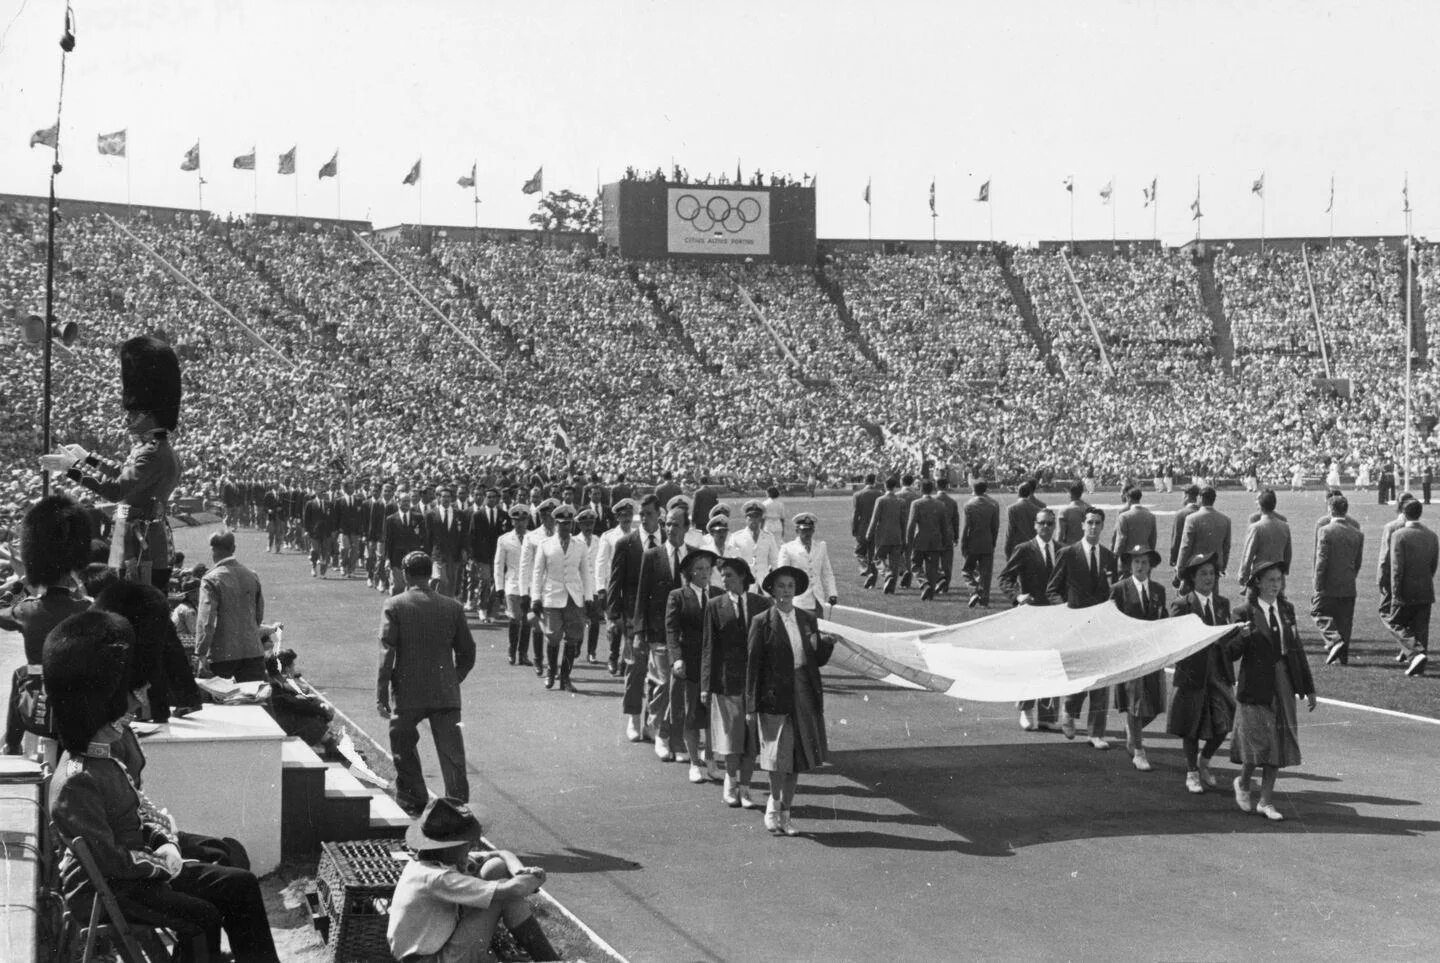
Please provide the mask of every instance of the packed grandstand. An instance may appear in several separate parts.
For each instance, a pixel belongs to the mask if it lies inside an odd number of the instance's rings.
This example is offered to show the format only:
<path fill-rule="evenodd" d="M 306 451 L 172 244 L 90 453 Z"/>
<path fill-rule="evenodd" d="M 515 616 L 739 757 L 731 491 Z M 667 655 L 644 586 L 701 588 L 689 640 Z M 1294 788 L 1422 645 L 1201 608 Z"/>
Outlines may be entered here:
<path fill-rule="evenodd" d="M 81 339 L 55 353 L 54 437 L 116 452 L 125 446 L 113 381 L 115 347 L 126 335 L 156 330 L 178 347 L 186 389 L 181 438 L 189 494 L 222 471 L 276 479 L 318 475 L 342 459 L 354 474 L 433 478 L 482 473 L 494 463 L 552 466 L 569 459 L 608 476 L 649 477 L 668 467 L 755 483 L 813 476 L 834 482 L 924 456 L 1004 481 L 1034 471 L 1063 477 L 1150 478 L 1158 465 L 1207 477 L 1322 475 L 1334 459 L 1343 475 L 1374 474 L 1400 450 L 1406 307 L 1403 243 L 1394 238 L 1271 247 L 1211 244 L 1205 253 L 1140 244 L 1034 247 L 821 245 L 818 264 L 622 260 L 587 237 L 520 232 L 368 231 L 334 221 L 227 219 L 191 212 L 133 210 L 123 230 L 94 207 L 66 210 L 57 231 L 56 318 L 79 323 Z M 23 503 L 38 492 L 40 353 L 17 338 L 0 357 L 0 503 Z M 42 310 L 46 265 L 44 201 L 12 197 L 0 205 L 0 310 L 13 319 Z M 1421 363 L 1425 309 L 1437 290 L 1437 257 L 1424 248 L 1411 281 Z M 151 247 L 286 356 L 272 355 L 124 233 Z M 1416 365 L 1416 412 L 1433 411 L 1437 377 L 1424 363 Z M 1348 399 L 1320 383 L 1328 357 L 1332 377 L 1351 379 Z M 1432 437 L 1421 431 L 1416 464 L 1430 460 Z M 470 458 L 471 445 L 496 446 L 500 454 Z M 369 253 L 373 242 L 404 280 Z M 1088 312 L 1113 371 L 1104 368 Z"/>

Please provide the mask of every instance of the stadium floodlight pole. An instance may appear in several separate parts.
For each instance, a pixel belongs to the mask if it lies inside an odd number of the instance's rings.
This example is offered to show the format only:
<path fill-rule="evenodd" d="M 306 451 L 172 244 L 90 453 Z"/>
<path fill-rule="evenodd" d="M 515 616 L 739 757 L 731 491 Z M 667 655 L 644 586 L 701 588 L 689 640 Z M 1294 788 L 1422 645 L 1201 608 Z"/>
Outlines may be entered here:
<path fill-rule="evenodd" d="M 299 369 L 299 365 L 285 355 L 206 291 L 187 275 L 133 233 L 108 213 L 102 212 L 102 216 L 125 235 L 145 253 L 157 262 L 176 278 L 189 287 L 238 326 L 251 340 L 274 355 L 293 370 Z"/>
<path fill-rule="evenodd" d="M 358 232 L 352 230 L 352 235 L 376 260 L 392 272 L 415 296 L 462 340 L 494 368 L 497 373 L 503 375 L 503 370 L 498 363 L 436 306 L 387 259 Z"/>

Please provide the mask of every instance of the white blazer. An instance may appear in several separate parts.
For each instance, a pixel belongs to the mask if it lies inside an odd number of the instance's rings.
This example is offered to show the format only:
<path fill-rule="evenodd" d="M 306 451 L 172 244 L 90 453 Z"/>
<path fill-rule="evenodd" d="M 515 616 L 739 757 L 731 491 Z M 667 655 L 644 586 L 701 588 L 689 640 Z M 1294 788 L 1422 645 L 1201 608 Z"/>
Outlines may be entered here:
<path fill-rule="evenodd" d="M 796 596 L 794 604 L 813 612 L 818 604 L 828 604 L 828 598 L 838 596 L 837 585 L 828 555 L 826 543 L 818 538 L 812 540 L 811 548 L 808 552 L 798 538 L 785 543 L 780 547 L 775 568 L 788 565 L 804 570 L 809 575 L 809 585 L 805 593 Z"/>
<path fill-rule="evenodd" d="M 528 579 L 522 578 L 523 569 L 521 565 L 522 549 L 520 538 L 516 532 L 512 530 L 504 533 L 497 541 L 494 563 L 494 584 L 501 585 L 504 594 L 514 596 L 517 600 L 523 597 L 528 586 Z"/>
<path fill-rule="evenodd" d="M 547 608 L 564 608 L 571 598 L 578 605 L 583 605 L 593 598 L 594 587 L 589 546 L 579 536 L 571 536 L 568 548 L 562 549 L 560 536 L 556 534 L 545 539 L 535 551 L 530 590 L 531 603 L 540 602 Z"/>

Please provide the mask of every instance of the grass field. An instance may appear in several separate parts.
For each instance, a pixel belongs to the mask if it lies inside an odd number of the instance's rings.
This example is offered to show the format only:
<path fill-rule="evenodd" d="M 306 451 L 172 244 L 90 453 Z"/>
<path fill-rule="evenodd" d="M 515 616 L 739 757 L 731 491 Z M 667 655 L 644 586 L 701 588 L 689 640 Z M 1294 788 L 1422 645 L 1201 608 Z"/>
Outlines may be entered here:
<path fill-rule="evenodd" d="M 1290 522 L 1294 547 L 1292 571 L 1287 582 L 1287 595 L 1295 605 L 1320 696 L 1427 716 L 1440 716 L 1440 666 L 1431 667 L 1428 677 L 1407 678 L 1393 658 L 1399 648 L 1376 615 L 1378 540 L 1383 523 L 1394 517 L 1395 507 L 1377 505 L 1373 492 L 1350 493 L 1350 514 L 1360 522 L 1366 539 L 1356 607 L 1355 627 L 1348 666 L 1326 666 L 1320 637 L 1309 617 L 1314 565 L 1313 536 L 1316 521 L 1326 512 L 1321 491 L 1281 492 L 1279 510 Z M 786 498 L 790 511 L 810 510 L 818 516 L 817 537 L 827 542 L 839 586 L 841 604 L 870 609 L 881 613 L 949 625 L 992 613 L 996 610 L 968 609 L 963 585 L 932 602 L 921 602 L 918 586 L 891 596 L 863 589 L 850 535 L 851 506 L 848 498 L 823 496 L 812 499 Z M 1256 510 L 1254 496 L 1243 492 L 1222 492 L 1216 506 L 1233 520 L 1232 559 L 1238 558 L 1242 548 L 1247 517 Z M 1182 495 L 1147 492 L 1143 503 L 1158 515 L 1160 549 L 1167 558 L 1175 511 L 1183 502 Z M 1107 509 L 1107 526 L 1102 538 L 1108 541 L 1121 498 L 1115 492 L 1101 492 L 1089 500 Z M 1237 603 L 1243 594 L 1232 576 L 1221 582 L 1220 593 Z M 1174 570 L 1162 564 L 1155 578 L 1168 586 Z M 1052 505 L 1062 504 L 1065 496 L 1051 493 L 1041 499 Z M 1434 527 L 1431 511 L 1440 517 L 1440 505 L 1423 516 L 1421 521 Z M 1003 508 L 1015 499 L 1012 493 L 996 496 Z M 992 605 L 1004 605 L 1002 597 L 992 591 Z"/>

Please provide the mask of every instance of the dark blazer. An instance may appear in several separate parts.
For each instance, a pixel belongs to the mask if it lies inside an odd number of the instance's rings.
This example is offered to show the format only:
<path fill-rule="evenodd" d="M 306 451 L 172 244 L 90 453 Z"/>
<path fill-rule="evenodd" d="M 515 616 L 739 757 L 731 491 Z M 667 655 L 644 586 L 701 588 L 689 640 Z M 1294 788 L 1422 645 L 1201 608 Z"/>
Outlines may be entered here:
<path fill-rule="evenodd" d="M 968 556 L 993 555 L 995 550 L 999 535 L 1000 510 L 998 503 L 988 495 L 977 495 L 968 500 L 963 508 L 964 526 L 959 547 L 962 554 Z"/>
<path fill-rule="evenodd" d="M 1398 528 L 1392 536 L 1390 545 L 1392 598 L 1398 605 L 1429 604 L 1435 601 L 1434 580 L 1440 555 L 1440 542 L 1435 533 L 1417 521 Z"/>
<path fill-rule="evenodd" d="M 639 641 L 652 644 L 663 644 L 666 638 L 666 610 L 669 594 L 681 584 L 679 573 L 672 573 L 673 566 L 670 557 L 673 546 L 664 540 L 655 548 L 645 550 L 641 558 L 633 612 L 638 625 L 637 629 Z M 688 546 L 681 545 L 679 551 L 682 562 L 689 551 Z"/>
<path fill-rule="evenodd" d="M 1133 618 L 1144 620 L 1158 620 L 1168 616 L 1164 588 L 1153 580 L 1147 580 L 1148 605 L 1142 605 L 1139 590 L 1133 578 L 1125 577 L 1111 587 L 1110 599 L 1122 613 Z"/>
<path fill-rule="evenodd" d="M 833 651 L 834 643 L 820 635 L 817 621 L 811 613 L 796 608 L 795 614 L 806 658 L 802 666 L 796 667 L 790 641 L 777 608 L 772 607 L 760 616 L 752 618 L 748 631 L 745 700 L 745 713 L 791 714 L 795 709 L 794 690 L 797 671 L 804 682 L 810 686 L 816 706 L 823 712 L 823 687 L 819 669 L 827 663 Z"/>
<path fill-rule="evenodd" d="M 1169 565 L 1174 568 L 1178 562 L 1185 520 L 1199 508 L 1198 502 L 1187 502 L 1177 511 L 1174 518 L 1171 543 L 1169 554 Z"/>
<path fill-rule="evenodd" d="M 407 554 L 413 551 L 423 550 L 425 546 L 425 527 L 423 515 L 413 509 L 409 513 L 402 515 L 398 510 L 386 518 L 383 530 L 383 551 L 387 564 L 398 568 Z"/>
<path fill-rule="evenodd" d="M 897 494 L 888 492 L 876 499 L 867 531 L 868 540 L 877 549 L 904 545 L 905 535 L 905 526 L 908 519 L 908 503 Z"/>
<path fill-rule="evenodd" d="M 643 539 L 646 534 L 641 526 L 637 526 L 632 531 L 618 540 L 615 546 L 606 593 L 607 617 L 616 622 L 634 617 L 644 545 Z M 663 542 L 663 535 L 657 531 L 655 536 Z"/>
<path fill-rule="evenodd" d="M 598 535 L 614 527 L 616 523 L 612 512 L 608 505 L 602 503 L 586 502 L 581 506 L 582 510 L 587 508 L 594 513 L 596 517 L 594 532 Z"/>
<path fill-rule="evenodd" d="M 1112 548 L 1117 554 L 1138 544 L 1142 544 L 1153 551 L 1157 543 L 1157 527 L 1154 514 L 1148 509 L 1137 504 L 1126 509 L 1118 515 L 1112 538 Z"/>
<path fill-rule="evenodd" d="M 999 588 L 1010 600 L 1013 605 L 1018 604 L 1017 599 L 1021 594 L 1031 595 L 1028 605 L 1051 605 L 1047 594 L 1049 582 L 1053 572 L 1053 566 L 1047 566 L 1041 550 L 1033 538 L 1016 546 L 998 577 Z M 1063 547 L 1051 540 L 1051 558 L 1057 563 Z"/>
<path fill-rule="evenodd" d="M 1080 541 L 1083 537 L 1083 525 L 1085 514 L 1089 511 L 1090 505 L 1082 499 L 1069 502 L 1058 511 L 1056 537 L 1064 546 Z"/>
<path fill-rule="evenodd" d="M 364 500 L 357 494 L 352 493 L 348 495 L 343 495 L 335 501 L 338 520 L 338 531 L 350 535 L 361 535 L 365 532 L 364 518 L 362 508 Z"/>
<path fill-rule="evenodd" d="M 1110 584 L 1115 579 L 1116 561 L 1114 554 L 1102 545 L 1098 545 L 1100 575 L 1098 581 L 1091 576 L 1088 553 L 1088 544 L 1082 540 L 1064 548 L 1057 558 L 1056 567 L 1047 587 L 1047 595 L 1051 604 L 1064 604 L 1071 608 L 1082 608 L 1106 602 L 1110 596 Z"/>
<path fill-rule="evenodd" d="M 1211 506 L 1202 506 L 1185 519 L 1178 558 L 1185 561 L 1197 554 L 1218 554 L 1222 571 L 1228 571 L 1231 542 L 1231 519 Z"/>
<path fill-rule="evenodd" d="M 718 504 L 719 498 L 716 488 L 706 485 L 696 491 L 693 500 L 691 511 L 691 523 L 694 528 L 705 530 L 708 520 L 710 511 Z"/>
<path fill-rule="evenodd" d="M 700 684 L 702 693 L 709 692 L 729 696 L 743 696 L 745 691 L 748 644 L 748 622 L 771 606 L 770 598 L 751 591 L 744 596 L 747 618 L 746 623 L 742 623 L 734 603 L 724 591 L 710 600 L 704 613 Z"/>
<path fill-rule="evenodd" d="M 1316 546 L 1314 577 L 1314 595 L 1335 598 L 1353 598 L 1357 595 L 1356 580 L 1362 564 L 1364 537 L 1362 532 L 1348 524 L 1342 519 L 1336 518 L 1319 531 Z"/>
<path fill-rule="evenodd" d="M 1004 554 L 1007 559 L 1011 557 L 1016 547 L 1026 541 L 1036 536 L 1036 516 L 1046 506 L 1032 495 L 1026 498 L 1017 500 L 1006 508 L 1006 532 L 1004 546 Z"/>
<path fill-rule="evenodd" d="M 932 496 L 919 498 L 911 503 L 906 530 L 906 541 L 913 552 L 938 552 L 954 546 L 949 539 L 948 521 L 944 505 Z"/>
<path fill-rule="evenodd" d="M 1233 668 L 1229 659 L 1224 657 L 1223 639 L 1176 663 L 1173 679 L 1174 688 L 1192 691 L 1204 690 L 1211 666 L 1215 667 L 1226 685 L 1234 686 Z M 1192 591 L 1180 595 L 1169 603 L 1169 615 L 1176 618 L 1192 613 L 1204 621 L 1203 606 L 1198 596 Z M 1206 624 L 1222 625 L 1232 622 L 1231 608 L 1228 599 L 1212 593 L 1211 602 L 1213 621 Z M 1221 658 L 1213 658 L 1213 650 L 1220 646 Z"/>
<path fill-rule="evenodd" d="M 398 507 L 396 503 L 385 501 L 383 497 L 368 498 L 362 503 L 361 512 L 363 520 L 362 527 L 364 535 L 368 540 L 379 541 L 384 538 L 384 523 L 386 518 L 395 512 Z"/>
<path fill-rule="evenodd" d="M 450 511 L 450 523 L 447 527 L 443 522 L 442 510 L 438 506 L 430 509 L 425 515 L 425 540 L 426 550 L 436 561 L 457 562 L 467 547 L 468 538 L 466 521 L 458 505 L 452 505 Z"/>
<path fill-rule="evenodd" d="M 461 603 L 427 589 L 412 588 L 386 599 L 383 608 L 380 638 L 382 657 L 377 680 L 377 700 L 401 711 L 460 708 L 461 704 L 459 687 L 474 666 L 476 647 Z"/>
<path fill-rule="evenodd" d="M 935 497 L 945 507 L 948 530 L 950 534 L 950 542 L 952 546 L 959 543 L 961 532 L 961 526 L 960 522 L 961 514 L 959 503 L 946 491 L 939 491 Z"/>
<path fill-rule="evenodd" d="M 1245 584 L 1254 565 L 1259 562 L 1280 559 L 1284 561 L 1288 572 L 1292 561 L 1292 542 L 1290 529 L 1287 522 L 1276 513 L 1266 515 L 1262 513 L 1259 518 L 1249 524 L 1242 552 L 1242 558 L 1236 575 L 1238 583 Z"/>
<path fill-rule="evenodd" d="M 473 559 L 487 563 L 494 558 L 498 540 L 511 526 L 508 516 L 502 507 L 497 505 L 492 510 L 482 504 L 476 507 L 471 514 L 468 538 L 470 552 Z M 493 519 L 486 513 L 493 513 Z"/>
<path fill-rule="evenodd" d="M 1235 608 L 1233 618 L 1244 629 L 1224 641 L 1225 652 L 1231 660 L 1240 659 L 1236 695 L 1238 703 L 1270 705 L 1275 697 L 1275 667 L 1282 658 L 1282 642 L 1272 634 L 1259 603 L 1246 602 Z M 1296 695 L 1304 696 L 1315 693 L 1313 681 L 1295 620 L 1294 607 L 1282 597 L 1277 602 L 1282 633 L 1286 636 L 1287 670 Z"/>
<path fill-rule="evenodd" d="M 659 503 L 661 511 L 665 511 L 668 502 L 676 496 L 683 493 L 681 486 L 673 480 L 663 483 L 655 489 L 654 493 Z"/>
<path fill-rule="evenodd" d="M 853 507 L 851 528 L 853 537 L 860 540 L 865 540 L 875 503 L 884 492 L 879 486 L 871 485 L 857 491 L 853 496 L 852 503 Z"/>
<path fill-rule="evenodd" d="M 687 681 L 700 681 L 705 609 L 689 585 L 681 585 L 670 592 L 667 598 L 664 618 L 666 645 L 672 661 L 683 660 L 685 667 L 685 677 Z M 704 593 L 707 602 L 716 595 L 723 594 L 723 590 L 714 586 L 705 586 Z"/>
<path fill-rule="evenodd" d="M 324 540 L 336 532 L 335 515 L 331 505 L 317 496 L 311 499 L 305 503 L 302 520 L 302 526 L 306 534 L 313 539 Z"/>

